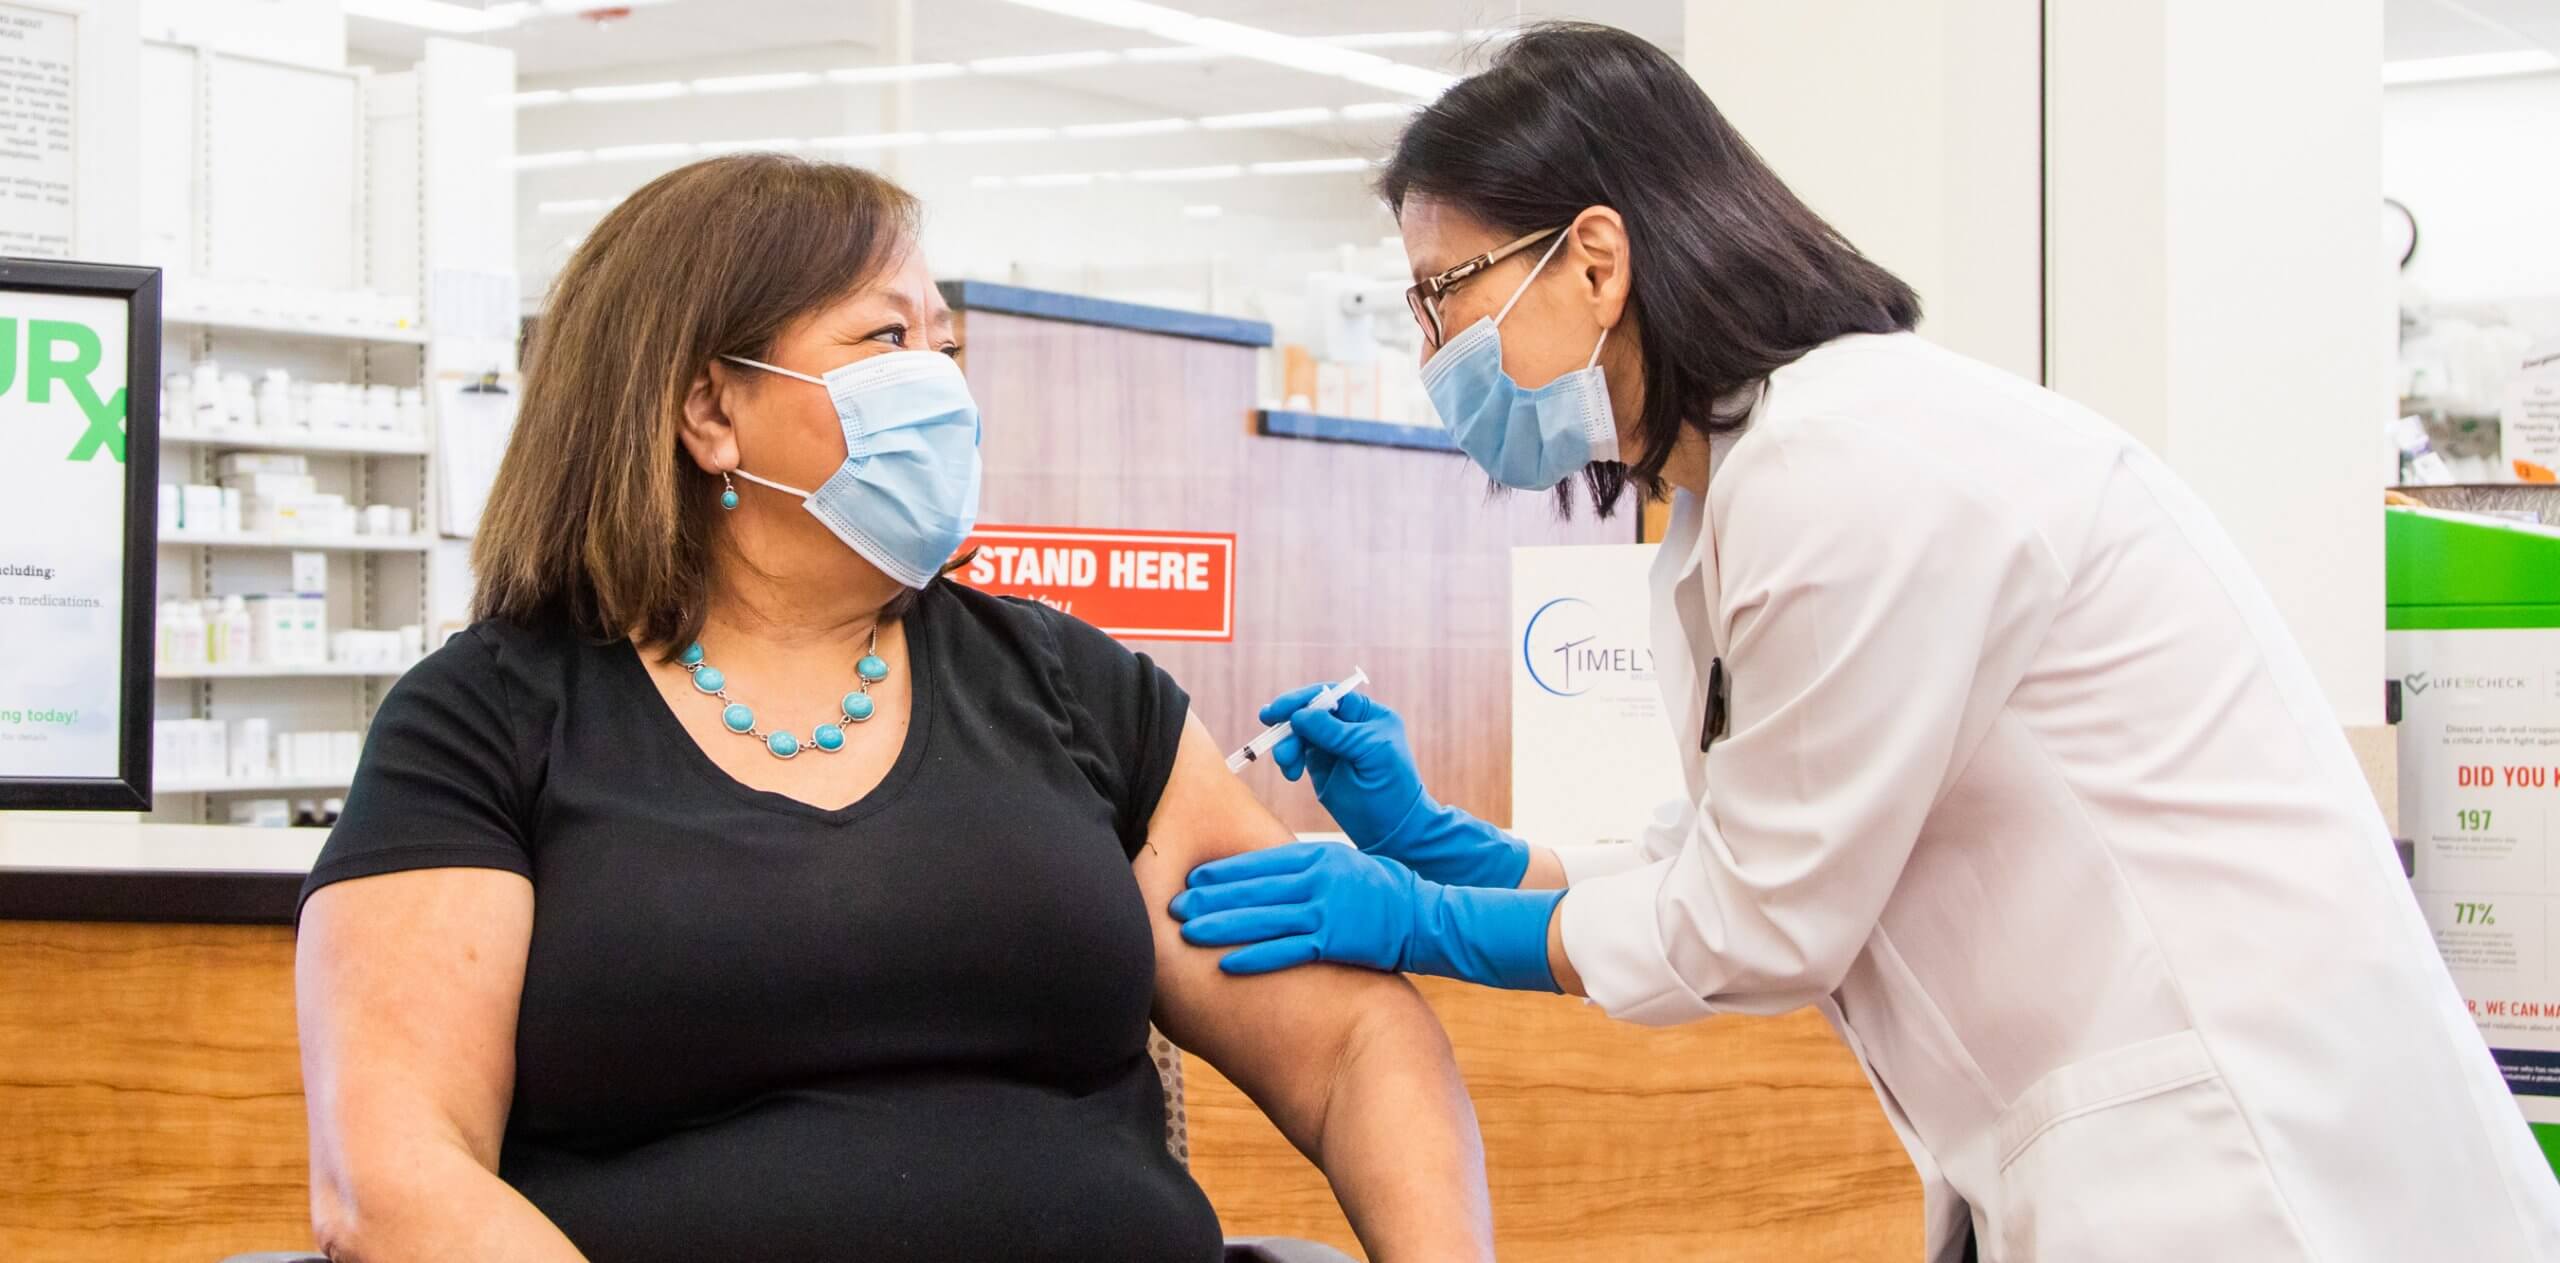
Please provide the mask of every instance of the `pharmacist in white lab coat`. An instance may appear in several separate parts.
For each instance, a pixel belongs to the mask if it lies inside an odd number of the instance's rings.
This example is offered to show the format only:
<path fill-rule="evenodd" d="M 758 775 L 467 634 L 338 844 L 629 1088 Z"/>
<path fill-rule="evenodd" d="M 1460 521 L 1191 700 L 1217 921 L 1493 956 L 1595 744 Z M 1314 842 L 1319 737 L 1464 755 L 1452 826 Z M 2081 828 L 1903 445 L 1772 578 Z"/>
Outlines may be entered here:
<path fill-rule="evenodd" d="M 2338 723 L 2251 571 L 2194 495 L 2118 428 L 2053 394 L 1920 341 L 1912 292 L 1841 241 L 1773 177 L 1668 56 L 1604 27 L 1536 30 L 1415 118 L 1383 175 L 1415 268 L 1427 387 L 1458 443 L 1503 484 L 1546 489 L 1579 474 L 1604 503 L 1626 483 L 1676 493 L 1653 581 L 1656 660 L 1688 788 L 1638 847 L 1540 848 L 1436 803 L 1420 784 L 1396 716 L 1357 694 L 1328 714 L 1291 693 L 1265 714 L 1296 729 L 1274 754 L 1292 777 L 1304 773 L 1359 849 L 1311 843 L 1199 868 L 1173 910 L 1238 973 L 1326 960 L 1586 994 L 1613 1016 L 1651 1024 L 1818 1007 L 1864 1064 L 1927 1186 L 1933 1260 L 2560 1260 L 2560 1193 L 2438 957 Z"/>

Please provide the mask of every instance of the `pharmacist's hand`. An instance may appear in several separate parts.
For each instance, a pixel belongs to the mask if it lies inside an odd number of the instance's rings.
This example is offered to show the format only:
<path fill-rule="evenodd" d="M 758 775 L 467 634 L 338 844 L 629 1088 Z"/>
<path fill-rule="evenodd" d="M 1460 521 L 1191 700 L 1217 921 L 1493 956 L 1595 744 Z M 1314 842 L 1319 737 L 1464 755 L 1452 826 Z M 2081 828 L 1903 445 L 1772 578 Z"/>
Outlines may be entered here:
<path fill-rule="evenodd" d="M 1288 721 L 1293 731 L 1273 748 L 1274 760 L 1289 779 L 1309 776 L 1321 804 L 1361 850 L 1397 861 L 1430 881 L 1457 886 L 1516 887 L 1528 865 L 1528 846 L 1463 812 L 1437 804 L 1426 792 L 1417 771 L 1403 721 L 1393 710 L 1357 691 L 1341 697 L 1330 712 L 1308 705 L 1325 686 L 1319 683 L 1285 694 L 1262 709 L 1264 724 Z"/>

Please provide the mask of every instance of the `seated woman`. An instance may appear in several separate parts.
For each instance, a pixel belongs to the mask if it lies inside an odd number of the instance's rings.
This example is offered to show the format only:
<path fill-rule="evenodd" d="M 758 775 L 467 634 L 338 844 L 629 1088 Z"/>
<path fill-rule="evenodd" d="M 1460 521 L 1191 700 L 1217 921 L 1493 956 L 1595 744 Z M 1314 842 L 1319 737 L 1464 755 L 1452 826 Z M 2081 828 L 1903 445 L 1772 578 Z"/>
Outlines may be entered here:
<path fill-rule="evenodd" d="M 916 250 L 917 205 L 892 183 L 854 168 L 752 154 L 703 162 L 656 179 L 603 218 L 559 277 L 532 359 L 523 407 L 475 544 L 477 622 L 409 673 L 381 708 L 348 806 L 306 886 L 297 974 L 318 1238 L 333 1259 L 656 1263 L 938 1260 L 1213 1263 L 1223 1251 L 1213 1208 L 1166 1147 L 1163 1096 L 1146 1048 L 1151 1020 L 1238 1082 L 1328 1175 L 1361 1239 L 1379 1260 L 1491 1258 L 1478 1136 L 1443 1034 L 1402 979 L 1352 970 L 1235 980 L 1181 940 L 1164 907 L 1202 860 L 1290 839 L 1232 777 L 1173 679 L 1087 626 L 1037 605 L 988 597 L 939 577 L 976 516 L 979 420 L 953 355 L 952 322 Z"/>

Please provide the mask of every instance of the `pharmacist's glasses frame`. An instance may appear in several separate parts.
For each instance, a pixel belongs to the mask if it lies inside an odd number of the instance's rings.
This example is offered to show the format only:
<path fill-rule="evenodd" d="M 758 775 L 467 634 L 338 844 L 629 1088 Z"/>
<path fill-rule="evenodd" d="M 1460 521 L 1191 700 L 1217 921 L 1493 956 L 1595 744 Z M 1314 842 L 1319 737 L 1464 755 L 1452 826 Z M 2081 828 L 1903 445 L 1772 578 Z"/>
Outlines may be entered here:
<path fill-rule="evenodd" d="M 1531 233 L 1494 250 L 1471 258 L 1433 276 L 1420 280 L 1406 291 L 1408 306 L 1425 339 L 1427 349 L 1435 351 L 1446 341 L 1440 307 L 1446 295 L 1464 282 L 1500 262 L 1565 230 L 1560 228 Z"/>

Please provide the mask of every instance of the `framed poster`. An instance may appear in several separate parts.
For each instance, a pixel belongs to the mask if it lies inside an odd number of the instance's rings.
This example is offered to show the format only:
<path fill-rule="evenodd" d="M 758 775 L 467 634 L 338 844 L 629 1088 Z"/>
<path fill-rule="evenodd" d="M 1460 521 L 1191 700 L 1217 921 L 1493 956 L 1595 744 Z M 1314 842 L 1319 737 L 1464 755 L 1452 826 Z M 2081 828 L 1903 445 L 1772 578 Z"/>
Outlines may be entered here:
<path fill-rule="evenodd" d="M 10 484 L 0 498 L 0 808 L 149 809 L 153 688 L 161 278 L 159 269 L 0 257 L 0 476 Z"/>

